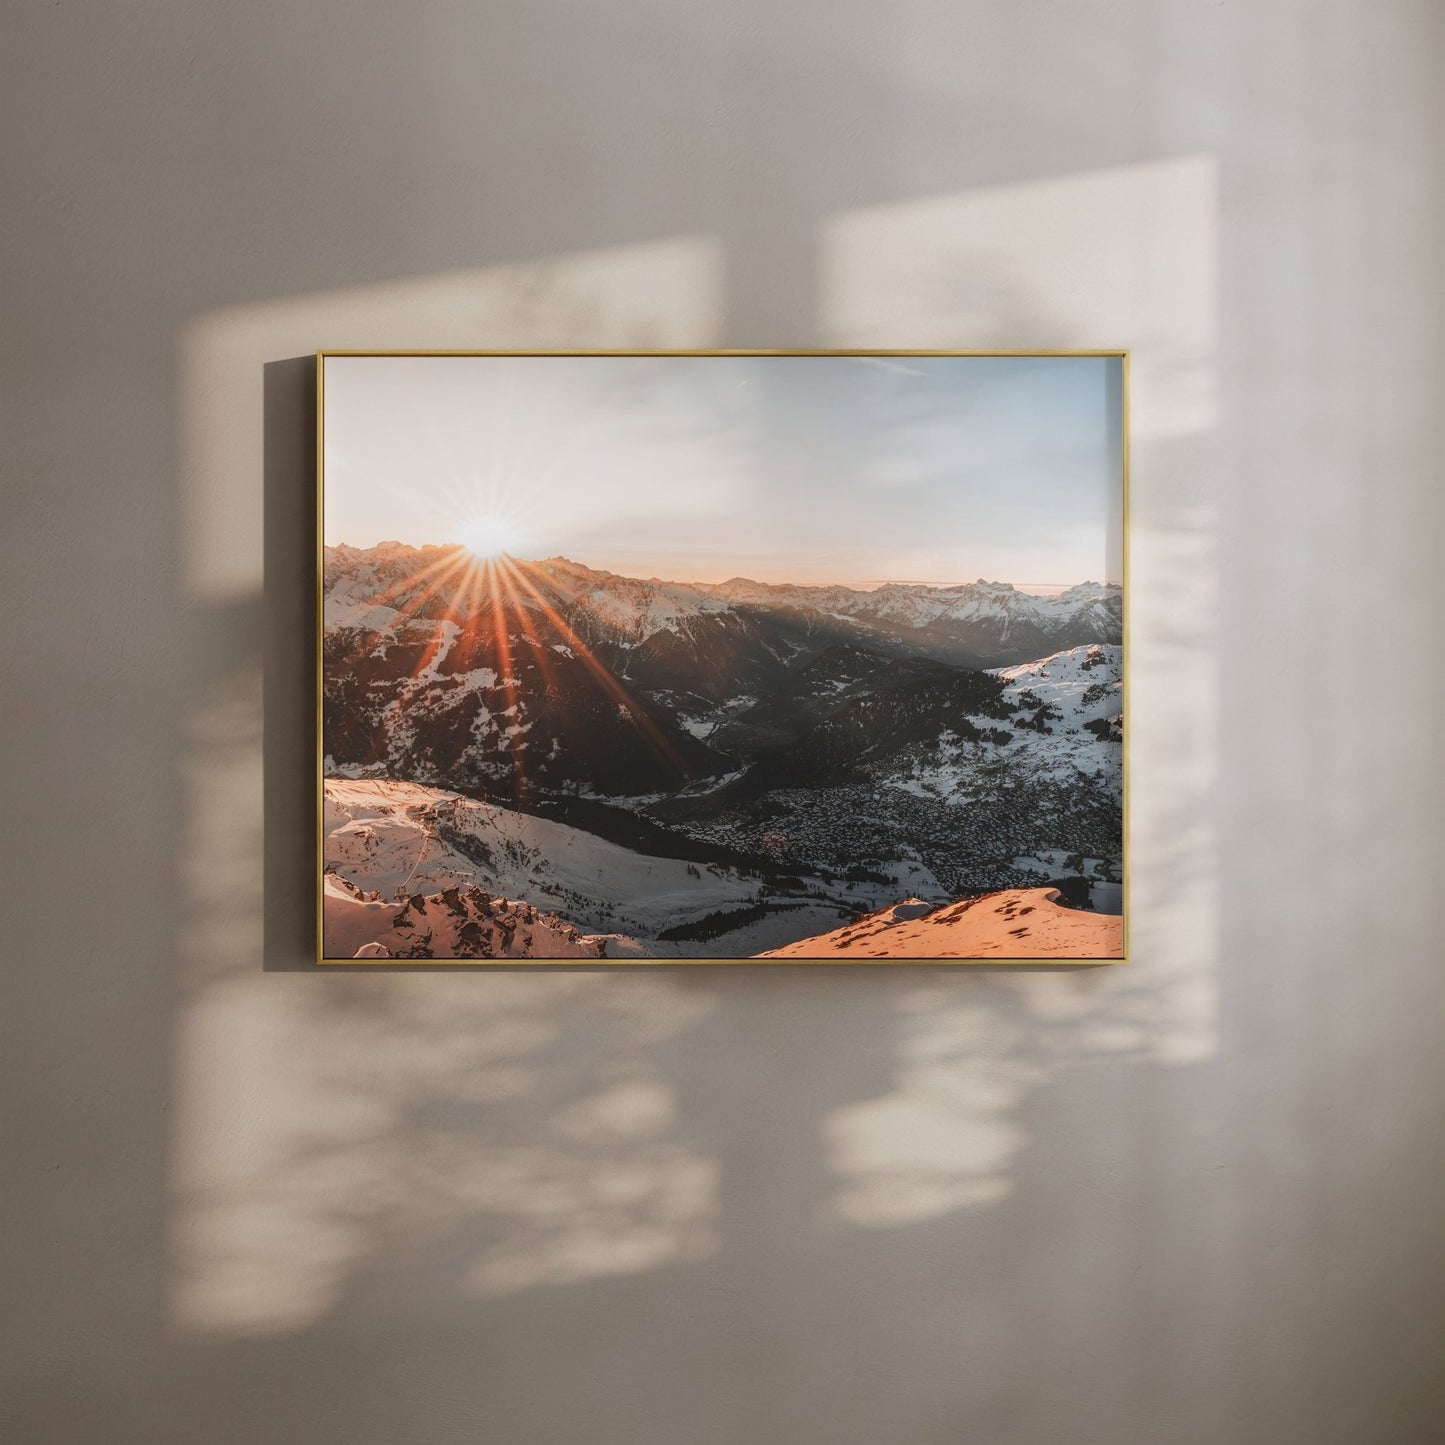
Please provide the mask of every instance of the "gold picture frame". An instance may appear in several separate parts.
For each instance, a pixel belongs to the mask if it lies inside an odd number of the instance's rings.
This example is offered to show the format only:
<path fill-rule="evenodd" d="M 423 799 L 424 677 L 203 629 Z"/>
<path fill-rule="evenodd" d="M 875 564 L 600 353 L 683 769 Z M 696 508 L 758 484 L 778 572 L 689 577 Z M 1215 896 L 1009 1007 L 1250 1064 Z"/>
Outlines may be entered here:
<path fill-rule="evenodd" d="M 316 352 L 316 573 L 315 577 L 316 821 L 316 963 L 332 967 L 615 968 L 697 966 L 848 966 L 1041 967 L 1115 965 L 1129 962 L 1131 933 L 1129 709 L 1130 635 L 1130 357 L 1128 348 L 973 350 L 885 348 L 795 349 L 557 349 L 485 350 L 383 349 L 321 349 Z M 906 362 L 923 358 L 1089 358 L 1118 360 L 1119 589 L 1120 603 L 1118 704 L 1121 729 L 1120 760 L 1119 882 L 1121 886 L 1118 951 L 1091 957 L 1052 953 L 1029 957 L 824 954 L 814 957 L 535 956 L 461 957 L 328 956 L 325 941 L 326 875 L 326 738 L 325 611 L 327 443 L 326 434 L 326 371 L 328 361 L 350 358 L 848 358 Z"/>

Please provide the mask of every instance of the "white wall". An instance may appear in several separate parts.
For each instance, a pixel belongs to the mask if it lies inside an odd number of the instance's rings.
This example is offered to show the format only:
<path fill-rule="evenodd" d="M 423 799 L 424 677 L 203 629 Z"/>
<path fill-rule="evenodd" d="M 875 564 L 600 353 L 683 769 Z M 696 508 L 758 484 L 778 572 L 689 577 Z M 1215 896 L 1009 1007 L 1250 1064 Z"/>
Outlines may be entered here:
<path fill-rule="evenodd" d="M 627 1445 L 1176 1445 L 1423 1445 L 1442 1437 L 1442 951 L 1435 939 L 1440 649 L 1432 587 L 1441 512 L 1441 10 L 1429 0 L 1214 3 L 1150 0 L 738 0 L 229 6 L 12 3 L 4 80 L 6 686 L 4 1120 L 4 1438 L 20 1442 L 564 1442 Z M 1131 345 L 1137 364 L 1133 569 L 1136 963 L 1117 971 L 757 970 L 372 973 L 308 971 L 307 366 L 285 361 L 322 345 L 827 345 Z"/>

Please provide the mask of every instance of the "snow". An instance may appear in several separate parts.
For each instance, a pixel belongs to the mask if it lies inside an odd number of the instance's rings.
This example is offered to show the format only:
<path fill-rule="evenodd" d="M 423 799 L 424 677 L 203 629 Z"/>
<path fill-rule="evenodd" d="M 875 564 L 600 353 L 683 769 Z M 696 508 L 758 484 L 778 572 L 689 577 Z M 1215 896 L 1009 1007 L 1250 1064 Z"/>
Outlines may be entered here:
<path fill-rule="evenodd" d="M 834 901 L 772 899 L 777 907 L 762 919 L 705 941 L 659 942 L 659 931 L 719 911 L 748 907 L 756 901 L 758 882 L 704 864 L 635 853 L 579 829 L 419 784 L 333 776 L 325 781 L 325 927 L 328 957 L 352 957 L 364 944 L 377 943 L 393 952 L 413 945 L 424 924 L 444 943 L 453 939 L 462 920 L 437 899 L 449 890 L 480 888 L 489 898 L 532 907 L 552 921 L 529 926 L 536 945 L 563 948 L 556 956 L 585 956 L 565 950 L 577 947 L 606 949 L 606 957 L 746 957 L 834 927 L 854 908 L 887 902 L 891 885 L 863 882 L 839 891 Z M 912 904 L 948 898 L 928 868 L 902 859 L 883 868 L 907 879 Z M 415 931 L 393 937 L 391 920 L 414 897 L 426 900 Z M 471 910 L 494 950 L 508 946 Z M 554 931 L 573 926 L 583 943 Z"/>
<path fill-rule="evenodd" d="M 896 923 L 925 917 L 936 909 L 936 905 L 917 898 L 908 898 L 892 907 L 890 913 L 891 919 Z"/>
<path fill-rule="evenodd" d="M 325 863 L 350 884 L 379 893 L 392 906 L 407 895 L 471 883 L 507 898 L 522 898 L 587 929 L 650 937 L 663 929 L 716 910 L 744 906 L 756 893 L 756 883 L 703 864 L 637 853 L 570 826 L 421 785 L 384 780 L 328 778 L 325 783 Z M 465 842 L 475 856 L 467 856 L 438 834 L 438 827 Z"/>
<path fill-rule="evenodd" d="M 1022 694 L 1029 692 L 1061 715 L 1050 722 L 1051 734 L 1016 729 L 1010 754 L 1037 777 L 1065 783 L 1077 773 L 1105 779 L 1118 797 L 1122 791 L 1122 755 L 1120 745 L 1087 730 L 1086 724 L 1122 719 L 1122 648 L 1116 645 L 1094 644 L 1067 650 L 1027 664 L 994 671 L 1005 682 L 1004 699 L 1009 705 L 1028 708 Z M 978 726 L 984 726 L 987 720 L 977 719 Z"/>
<path fill-rule="evenodd" d="M 626 649 L 662 633 L 688 637 L 696 619 L 757 606 L 812 614 L 872 631 L 922 630 L 948 621 L 997 623 L 1002 637 L 1021 624 L 1036 627 L 1049 636 L 1068 626 L 1085 625 L 1099 636 L 1118 635 L 1120 587 L 1086 581 L 1050 595 L 1022 592 L 1009 583 L 981 580 L 953 586 L 885 583 L 873 589 L 762 583 L 738 577 L 723 583 L 695 583 L 626 577 L 556 557 L 528 565 L 529 575 L 577 622 L 606 629 Z M 343 625 L 384 627 L 401 615 L 388 608 L 367 614 L 366 600 L 400 584 L 404 594 L 408 571 L 416 573 L 439 557 L 442 549 L 384 545 L 364 551 L 344 547 L 327 548 L 326 626 Z M 446 602 L 468 605 L 451 584 L 442 584 L 436 591 Z M 524 594 L 520 604 L 535 612 L 539 602 Z M 490 607 L 490 600 L 480 595 L 470 605 L 475 609 Z"/>
<path fill-rule="evenodd" d="M 1064 908 L 1055 889 L 1008 889 L 938 908 L 919 916 L 909 900 L 880 910 L 834 931 L 771 950 L 763 957 L 868 961 L 937 958 L 980 959 L 1118 959 L 1122 957 L 1122 918 L 1109 915 Z"/>
<path fill-rule="evenodd" d="M 1026 689 L 1057 705 L 1067 704 L 1081 719 L 1105 717 L 1118 712 L 1118 693 L 1114 694 L 1113 707 L 1083 704 L 1083 695 L 1091 686 L 1102 683 L 1119 685 L 1122 678 L 1122 649 L 1119 645 L 1091 644 L 1055 653 L 1041 659 L 1012 667 L 992 670 L 1005 684 L 1005 697 L 1012 699 Z"/>
<path fill-rule="evenodd" d="M 1089 731 L 1086 724 L 1120 718 L 1122 705 L 1121 648 L 1093 643 L 1014 668 L 993 671 L 1005 684 L 1003 700 L 1014 712 L 1006 719 L 975 715 L 962 719 L 987 736 L 1003 730 L 1011 736 L 1008 744 L 968 741 L 951 729 L 943 729 L 936 744 L 917 748 L 901 769 L 879 779 L 883 784 L 918 797 L 934 797 L 956 806 L 974 798 L 981 767 L 1006 757 L 1012 777 L 1066 784 L 1081 776 L 1102 780 L 1118 797 L 1122 789 L 1122 757 L 1120 744 Z M 1054 709 L 1047 717 L 1048 734 L 1019 724 L 1035 714 L 1039 704 Z"/>
<path fill-rule="evenodd" d="M 382 631 L 394 625 L 402 615 L 395 609 L 382 605 L 369 602 L 364 598 L 357 600 L 335 594 L 326 597 L 323 610 L 324 625 L 327 629 L 343 627 L 358 628 L 371 631 Z"/>
<path fill-rule="evenodd" d="M 609 946 L 620 950 L 631 942 L 585 935 L 574 926 L 527 903 L 493 897 L 474 886 L 459 887 L 428 895 L 412 895 L 405 904 L 379 902 L 335 875 L 326 876 L 324 891 L 324 956 L 331 959 L 599 958 Z"/>
<path fill-rule="evenodd" d="M 493 668 L 441 674 L 464 632 L 467 594 L 443 585 L 437 595 L 453 611 L 444 620 L 408 620 L 417 572 L 447 561 L 446 550 L 385 544 L 365 551 L 343 546 L 326 549 L 325 625 L 382 631 L 376 655 L 401 642 L 416 675 L 371 685 L 393 689 L 383 716 L 388 763 L 338 767 L 326 786 L 327 857 L 345 899 L 335 909 L 395 911 L 414 897 L 434 899 L 448 890 L 475 887 L 492 899 L 530 904 L 589 939 L 621 939 L 596 946 L 662 954 L 656 933 L 711 912 L 747 905 L 756 897 L 759 880 L 722 869 L 638 854 L 577 829 L 426 786 L 386 781 L 386 769 L 439 779 L 427 760 L 401 767 L 422 714 L 478 692 L 471 734 L 484 748 L 475 773 L 504 777 L 511 765 L 494 752 L 500 740 L 524 747 L 533 723 L 515 698 L 502 710 Z M 716 615 L 738 611 L 741 627 L 756 629 L 750 608 L 788 611 L 796 634 L 871 647 L 870 634 L 906 641 L 912 631 L 985 621 L 984 638 L 1016 637 L 1013 658 L 1048 649 L 1040 637 L 1119 636 L 1120 589 L 1088 581 L 1047 597 L 983 579 L 958 585 L 886 584 L 873 589 L 765 584 L 738 578 L 718 585 L 629 579 L 557 558 L 527 566 L 531 579 L 587 642 L 633 652 L 653 636 L 690 638 L 698 654 L 710 645 Z M 1093 642 L 996 671 L 1010 715 L 949 718 L 953 724 L 875 769 L 869 784 L 901 818 L 924 812 L 899 792 L 946 805 L 945 828 L 967 831 L 975 816 L 966 810 L 1037 782 L 1071 786 L 1102 810 L 1123 785 L 1117 728 L 1122 709 L 1121 648 Z M 703 957 L 782 947 L 805 928 L 821 935 L 837 922 L 834 904 L 817 902 L 816 917 L 794 909 L 696 947 Z M 851 889 L 846 900 L 868 908 L 890 903 L 902 888 L 935 902 L 969 888 L 1022 881 L 1023 873 L 969 881 L 955 877 L 946 895 L 933 877 L 904 876 L 900 865 L 877 864 L 903 881 Z M 696 694 L 659 692 L 687 734 L 702 741 L 755 704 L 742 693 L 718 704 Z M 805 681 L 819 700 L 848 692 L 852 682 L 831 665 Z M 999 857 L 1069 838 L 1037 832 L 1007 838 Z M 473 923 L 491 928 L 495 915 L 438 916 L 441 933 Z M 683 790 L 692 796 L 721 789 L 742 774 L 741 769 Z M 839 823 L 844 845 L 857 834 L 858 819 L 850 814 Z M 559 752 L 558 737 L 532 737 L 533 750 Z M 728 838 L 725 808 L 718 837 L 746 849 L 753 837 Z M 817 644 L 784 643 L 793 656 L 814 656 Z M 662 798 L 651 795 L 611 803 L 641 808 Z M 1039 876 L 1061 877 L 1039 853 Z M 1108 837 L 1090 835 L 1088 846 L 1108 851 Z M 555 641 L 552 652 L 574 658 L 573 648 Z M 665 663 L 673 643 L 652 650 Z M 1088 859 L 1084 876 L 1103 881 Z"/>
<path fill-rule="evenodd" d="M 450 678 L 460 685 L 460 690 L 466 691 L 479 690 L 491 690 L 497 686 L 499 679 L 495 670 L 489 667 L 481 667 L 450 674 Z"/>

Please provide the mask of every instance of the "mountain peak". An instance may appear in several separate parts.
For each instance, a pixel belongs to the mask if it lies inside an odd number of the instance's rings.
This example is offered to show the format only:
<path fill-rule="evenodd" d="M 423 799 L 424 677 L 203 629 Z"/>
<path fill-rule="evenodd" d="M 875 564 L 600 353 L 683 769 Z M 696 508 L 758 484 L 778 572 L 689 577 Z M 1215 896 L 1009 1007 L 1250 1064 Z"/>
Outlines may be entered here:
<path fill-rule="evenodd" d="M 690 638 L 698 625 L 714 634 L 719 624 L 755 629 L 762 618 L 805 628 L 804 636 L 872 639 L 966 662 L 1017 662 L 1067 646 L 1116 640 L 1121 628 L 1121 589 L 1111 585 L 1083 582 L 1056 596 L 1031 593 L 1008 582 L 984 578 L 947 587 L 918 582 L 888 582 L 873 588 L 761 582 L 737 575 L 722 583 L 672 581 L 621 575 L 557 554 L 540 561 L 517 562 L 525 579 L 516 605 L 531 608 L 520 596 L 539 588 L 567 610 L 567 626 L 586 626 L 593 636 L 633 650 L 659 634 Z M 492 612 L 495 594 L 483 588 L 460 587 L 451 571 L 425 565 L 449 558 L 446 548 L 414 549 L 392 541 L 364 551 L 347 547 L 328 548 L 326 559 L 326 625 L 375 628 L 416 613 L 432 590 L 448 605 Z M 778 646 L 792 647 L 799 639 L 791 636 Z"/>
<path fill-rule="evenodd" d="M 1058 594 L 1058 600 L 1065 601 L 1095 600 L 1121 591 L 1119 584 L 1085 581 L 1068 588 Z"/>

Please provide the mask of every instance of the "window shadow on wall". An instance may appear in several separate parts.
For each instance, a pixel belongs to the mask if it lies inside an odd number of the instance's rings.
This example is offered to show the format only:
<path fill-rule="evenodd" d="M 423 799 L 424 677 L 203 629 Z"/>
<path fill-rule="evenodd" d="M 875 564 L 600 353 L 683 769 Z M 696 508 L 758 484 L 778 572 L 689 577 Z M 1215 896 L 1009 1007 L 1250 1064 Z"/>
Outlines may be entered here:
<path fill-rule="evenodd" d="M 1435 1057 L 1428 852 L 1434 792 L 1388 755 L 1427 759 L 1429 623 L 1410 610 L 1434 559 L 1406 542 L 1435 394 L 1439 352 L 1417 310 L 1438 289 L 1430 64 L 1438 34 L 1411 5 L 1290 6 L 621 4 L 212 7 L 202 23 L 105 22 L 93 6 L 32 8 L 10 97 L 36 265 L 15 291 L 20 512 L 51 487 L 22 564 L 40 616 L 14 694 L 57 765 L 17 795 L 21 940 L 45 905 L 60 946 L 21 960 L 9 1027 L 16 1323 L 0 1432 L 18 1441 L 804 1445 L 1432 1441 L 1437 1105 L 1418 1061 Z M 1133 558 L 1136 791 L 1136 960 L 1129 970 L 1030 974 L 830 971 L 376 973 L 311 969 L 310 484 L 304 354 L 320 346 L 522 345 L 1133 345 L 1139 369 Z M 1214 456 L 1216 200 L 1201 147 L 1224 154 L 1232 206 L 1228 455 Z M 1211 629 L 1218 605 L 1230 615 L 1234 774 L 1213 773 L 1221 709 Z M 1232 928 L 1234 1023 L 1226 1068 L 1215 1057 L 1219 918 Z M 1360 551 L 1370 599 L 1344 618 L 1317 559 Z M 1216 791 L 1228 794 L 1234 896 L 1217 887 Z M 1343 626 L 1322 682 L 1296 669 L 1320 657 L 1321 616 Z M 1390 719 L 1360 703 L 1392 658 Z M 1261 577 L 1289 600 L 1259 608 Z"/>
<path fill-rule="evenodd" d="M 215 1412 L 215 1360 L 258 1437 L 295 1435 L 294 1401 L 270 1387 L 278 1376 L 339 1383 L 312 1396 L 336 1439 L 409 1439 L 440 1410 L 462 1436 L 480 1420 L 500 1438 L 950 1440 L 967 1428 L 1000 1439 L 1080 1392 L 1078 1376 L 1027 1380 L 1024 1352 L 1069 1353 L 1078 1337 L 1131 1334 L 1146 1297 L 1109 1284 L 1159 1266 L 1128 1175 L 1143 1170 L 1156 1125 L 1126 1110 L 1132 1071 L 1189 1074 L 1214 1040 L 1209 932 L 1189 934 L 1214 845 L 1196 807 L 1209 782 L 1208 732 L 1177 761 L 1173 789 L 1143 806 L 1141 957 L 1129 970 L 706 969 L 668 971 L 314 968 L 314 358 L 273 359 L 293 334 L 349 345 L 451 344 L 458 296 L 492 319 L 491 344 L 705 345 L 716 340 L 723 291 L 717 248 L 698 238 L 652 244 L 640 266 L 621 251 L 313 298 L 203 317 L 188 333 L 185 354 L 201 399 L 262 374 L 262 434 L 247 443 L 194 408 L 187 435 L 199 474 L 242 485 L 248 454 L 264 464 L 262 660 L 220 677 L 194 719 L 188 767 L 193 799 L 192 953 L 178 1026 L 169 1316 L 186 1377 L 176 1417 L 198 1431 Z M 911 283 L 858 273 L 859 256 L 910 261 L 887 210 L 820 226 L 820 343 L 921 345 L 1090 344 L 1107 325 L 1137 333 L 1125 272 L 1095 273 L 1085 299 L 1030 294 L 1020 245 L 1062 214 L 1106 213 L 1132 181 L 1113 172 L 1037 192 L 934 199 L 941 234 Z M 1168 424 L 1135 442 L 1136 531 L 1173 581 L 1143 564 L 1144 620 L 1135 641 L 1164 685 L 1133 700 L 1146 752 L 1179 733 L 1167 701 L 1209 709 L 1211 528 L 1195 494 L 1208 428 Z M 1103 1438 L 1118 1402 L 1160 1375 L 1148 1342 L 1131 1358 L 1094 1359 L 1081 1438 Z M 1134 178 L 1162 215 L 1213 204 L 1207 169 L 1192 160 Z M 203 531 L 200 576 L 244 589 L 256 543 Z M 1198 1190 L 1172 1206 L 1204 1224 L 1219 1201 Z M 1183 324 L 1167 304 L 1147 314 L 1157 336 Z M 1169 1128 L 1206 1104 L 1173 1098 Z M 903 208 L 899 236 L 919 236 L 919 217 Z M 967 1390 L 940 1387 L 967 1360 Z"/>

